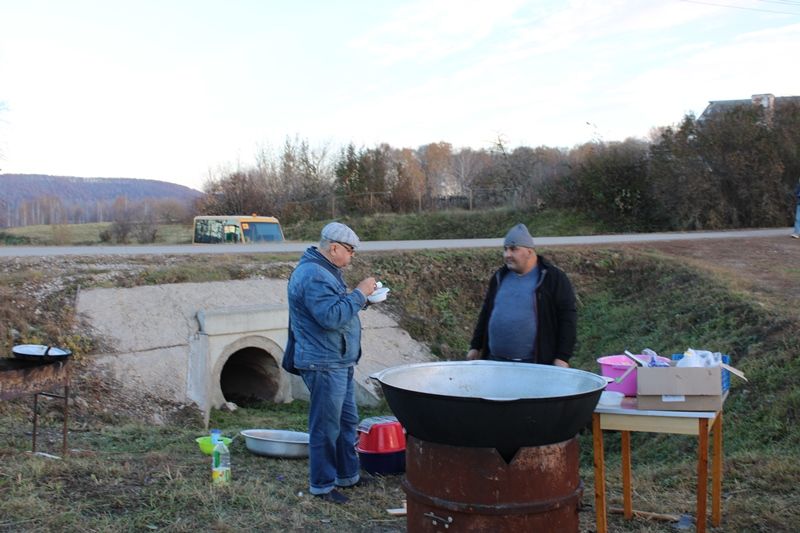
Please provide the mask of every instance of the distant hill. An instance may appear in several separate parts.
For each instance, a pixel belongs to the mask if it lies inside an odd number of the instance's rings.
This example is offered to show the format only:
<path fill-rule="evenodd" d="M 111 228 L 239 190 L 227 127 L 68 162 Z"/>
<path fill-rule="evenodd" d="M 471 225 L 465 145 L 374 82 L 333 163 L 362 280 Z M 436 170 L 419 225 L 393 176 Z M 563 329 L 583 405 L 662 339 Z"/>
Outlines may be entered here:
<path fill-rule="evenodd" d="M 17 226 L 36 224 L 95 222 L 110 220 L 111 208 L 119 199 L 123 199 L 126 205 L 150 205 L 170 203 L 185 209 L 204 193 L 184 186 L 157 180 L 122 178 L 87 178 L 26 174 L 0 174 L 0 227 Z"/>

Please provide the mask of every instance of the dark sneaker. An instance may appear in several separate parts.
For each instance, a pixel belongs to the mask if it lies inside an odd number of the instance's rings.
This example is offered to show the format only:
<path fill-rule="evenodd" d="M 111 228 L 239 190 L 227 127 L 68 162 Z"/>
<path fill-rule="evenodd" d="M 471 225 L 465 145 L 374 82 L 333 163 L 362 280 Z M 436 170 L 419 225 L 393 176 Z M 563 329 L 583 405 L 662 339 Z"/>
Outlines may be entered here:
<path fill-rule="evenodd" d="M 314 497 L 327 502 L 337 504 L 344 504 L 348 502 L 349 498 L 341 493 L 335 489 L 334 489 L 329 492 L 322 494 L 315 494 Z"/>

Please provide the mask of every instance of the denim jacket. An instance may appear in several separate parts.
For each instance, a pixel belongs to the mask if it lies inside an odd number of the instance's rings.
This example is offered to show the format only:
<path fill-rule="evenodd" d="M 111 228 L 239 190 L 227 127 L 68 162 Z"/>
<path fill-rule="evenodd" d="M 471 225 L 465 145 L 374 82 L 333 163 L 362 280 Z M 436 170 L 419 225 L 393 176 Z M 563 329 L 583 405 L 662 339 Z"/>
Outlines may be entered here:
<path fill-rule="evenodd" d="M 366 304 L 366 297 L 358 290 L 348 293 L 340 269 L 328 261 L 313 245 L 306 250 L 291 276 L 288 287 L 290 322 L 294 339 L 294 364 L 297 369 L 314 370 L 351 367 L 357 363 L 361 355 L 361 326 L 358 313 Z"/>

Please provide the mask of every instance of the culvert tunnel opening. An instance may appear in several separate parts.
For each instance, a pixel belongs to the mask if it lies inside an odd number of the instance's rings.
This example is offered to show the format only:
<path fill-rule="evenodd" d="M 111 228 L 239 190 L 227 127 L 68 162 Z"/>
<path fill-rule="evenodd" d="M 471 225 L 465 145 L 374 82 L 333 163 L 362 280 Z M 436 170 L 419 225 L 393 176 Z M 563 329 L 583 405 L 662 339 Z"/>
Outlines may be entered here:
<path fill-rule="evenodd" d="M 220 378 L 220 384 L 223 395 L 227 402 L 233 402 L 241 406 L 246 406 L 266 402 L 274 402 L 279 388 L 280 369 L 275 358 L 268 352 L 262 349 L 254 347 L 247 347 L 232 354 L 223 366 Z"/>

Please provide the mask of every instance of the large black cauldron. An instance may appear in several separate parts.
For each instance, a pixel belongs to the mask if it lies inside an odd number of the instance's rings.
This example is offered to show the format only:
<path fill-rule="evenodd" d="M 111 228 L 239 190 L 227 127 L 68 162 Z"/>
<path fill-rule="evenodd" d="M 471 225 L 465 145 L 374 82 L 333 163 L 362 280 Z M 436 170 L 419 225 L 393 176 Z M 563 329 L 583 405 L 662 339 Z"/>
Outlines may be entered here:
<path fill-rule="evenodd" d="M 409 434 L 426 441 L 456 446 L 497 448 L 504 450 L 515 450 L 520 447 L 549 445 L 570 439 L 588 424 L 606 383 L 603 377 L 581 370 L 525 363 L 485 361 L 463 361 L 414 364 L 388 368 L 370 376 L 380 382 L 389 406 Z"/>

